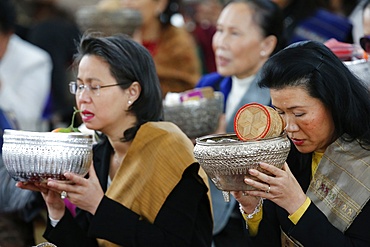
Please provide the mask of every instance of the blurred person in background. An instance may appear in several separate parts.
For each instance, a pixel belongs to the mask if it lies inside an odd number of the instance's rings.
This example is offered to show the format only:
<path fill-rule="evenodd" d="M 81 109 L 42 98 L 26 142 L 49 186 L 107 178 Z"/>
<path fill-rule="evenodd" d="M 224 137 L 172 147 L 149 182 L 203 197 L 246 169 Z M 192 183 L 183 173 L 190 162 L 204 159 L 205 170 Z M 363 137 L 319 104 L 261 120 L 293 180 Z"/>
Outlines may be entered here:
<path fill-rule="evenodd" d="M 50 88 L 51 72 L 52 66 L 50 57 L 45 51 L 23 40 L 18 36 L 14 34 L 16 18 L 16 12 L 14 6 L 10 0 L 0 0 L 0 7 L 0 108 L 5 114 L 1 118 L 2 130 L 1 135 L 3 135 L 3 129 L 18 128 L 22 130 L 41 131 L 40 126 L 42 119 L 42 115 Z M 34 222 L 37 218 L 44 207 L 43 201 L 39 194 L 28 191 L 23 191 L 15 187 L 15 182 L 9 175 L 1 159 L 0 170 L 0 213 L 20 231 L 21 235 L 20 241 L 24 242 L 29 246 L 34 245 Z"/>
<path fill-rule="evenodd" d="M 285 42 L 283 36 L 283 17 L 280 8 L 274 3 L 270 1 L 260 0 L 241 0 L 237 1 L 231 1 L 221 12 L 216 25 L 217 30 L 213 38 L 213 47 L 216 58 L 217 72 L 211 73 L 203 76 L 196 87 L 202 87 L 211 86 L 217 91 L 221 91 L 225 97 L 225 113 L 220 119 L 218 133 L 234 133 L 234 117 L 238 109 L 246 103 L 257 102 L 266 105 L 270 105 L 270 95 L 268 89 L 260 89 L 257 85 L 257 79 L 259 75 L 259 71 L 262 66 L 270 56 L 285 46 Z M 225 202 L 221 191 L 217 189 L 211 181 L 210 182 L 214 220 L 214 234 L 213 238 L 214 246 L 245 246 L 247 241 L 246 237 L 245 228 L 241 227 L 245 224 L 240 214 L 238 206 L 235 200 L 231 198 L 230 202 Z"/>
<path fill-rule="evenodd" d="M 353 43 L 358 44 L 359 42 L 359 38 L 362 37 L 363 33 L 362 22 L 362 16 L 363 8 L 367 0 L 328 0 L 329 4 L 329 10 L 336 14 L 341 15 L 347 18 L 351 22 L 352 26 L 352 33 Z"/>
<path fill-rule="evenodd" d="M 123 8 L 132 8 L 140 12 L 142 16 L 143 22 L 139 29 L 135 31 L 133 37 L 140 43 L 149 50 L 154 60 L 161 86 L 163 97 L 169 92 L 182 92 L 193 88 L 199 79 L 201 74 L 201 69 L 200 60 L 197 51 L 197 47 L 194 39 L 190 33 L 183 27 L 179 27 L 175 26 L 171 23 L 171 19 L 175 14 L 179 13 L 180 7 L 180 0 L 125 0 L 121 2 Z"/>
<path fill-rule="evenodd" d="M 44 112 L 44 119 L 48 121 L 50 130 L 60 127 L 67 127 L 70 123 L 70 119 L 73 112 L 74 100 L 71 96 L 68 90 L 68 84 L 72 77 L 70 68 L 76 49 L 76 44 L 79 40 L 81 35 L 80 31 L 74 19 L 74 15 L 65 7 L 61 6 L 58 0 L 29 0 L 25 6 L 25 10 L 31 19 L 32 23 L 29 27 L 26 38 L 30 42 L 48 52 L 51 57 L 53 65 L 50 96 L 47 107 Z"/>
<path fill-rule="evenodd" d="M 284 14 L 284 26 L 286 39 L 289 44 L 299 41 L 306 40 L 315 40 L 323 43 L 329 39 L 334 38 L 339 41 L 349 43 L 353 43 L 352 30 L 352 24 L 348 18 L 333 12 L 331 9 L 330 2 L 326 0 L 272 0 L 280 6 Z"/>
<path fill-rule="evenodd" d="M 362 48 L 369 54 L 370 54 L 370 1 L 368 0 L 367 1 L 364 6 L 363 11 L 362 19 L 363 23 L 363 37 L 360 38 L 360 43 Z"/>
<path fill-rule="evenodd" d="M 222 2 L 218 0 L 183 0 L 182 2 L 181 13 L 183 14 L 185 22 L 185 27 L 194 37 L 198 47 L 198 53 L 200 57 L 202 64 L 202 74 L 212 73 L 216 71 L 216 66 L 215 61 L 214 52 L 212 48 L 212 38 L 216 30 L 216 23 L 223 6 Z"/>
<path fill-rule="evenodd" d="M 16 18 L 16 12 L 11 0 L 2 0 L 0 3 L 0 77 L 1 84 L 0 93 L 0 107 L 5 110 L 13 112 L 21 130 L 37 131 L 41 131 L 42 115 L 46 105 L 48 96 L 50 91 L 52 63 L 51 59 L 47 52 L 28 42 L 22 39 L 14 33 Z"/>

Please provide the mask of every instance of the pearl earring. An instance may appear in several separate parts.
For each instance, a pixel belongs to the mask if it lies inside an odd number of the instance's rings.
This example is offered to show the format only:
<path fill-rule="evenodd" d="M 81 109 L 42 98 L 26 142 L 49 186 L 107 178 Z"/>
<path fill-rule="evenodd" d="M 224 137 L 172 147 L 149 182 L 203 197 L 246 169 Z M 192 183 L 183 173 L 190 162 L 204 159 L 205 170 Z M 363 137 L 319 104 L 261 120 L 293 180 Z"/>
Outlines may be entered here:
<path fill-rule="evenodd" d="M 132 102 L 130 99 L 128 102 L 129 106 Z"/>
<path fill-rule="evenodd" d="M 260 53 L 261 56 L 265 56 L 266 55 L 266 51 L 262 50 Z"/>

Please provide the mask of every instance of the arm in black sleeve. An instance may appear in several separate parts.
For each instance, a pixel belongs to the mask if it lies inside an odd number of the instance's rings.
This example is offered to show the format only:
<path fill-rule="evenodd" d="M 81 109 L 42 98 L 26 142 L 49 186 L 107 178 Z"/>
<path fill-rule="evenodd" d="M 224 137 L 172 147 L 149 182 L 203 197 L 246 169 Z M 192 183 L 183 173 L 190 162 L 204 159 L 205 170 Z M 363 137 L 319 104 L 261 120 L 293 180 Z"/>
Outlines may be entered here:
<path fill-rule="evenodd" d="M 58 223 L 55 227 L 51 226 L 49 217 L 48 219 L 47 226 L 45 232 L 42 236 L 50 242 L 58 246 L 67 246 L 71 247 L 75 246 L 84 247 L 91 247 L 98 246 L 97 241 L 94 239 L 88 238 L 86 231 L 82 229 L 75 219 L 67 209 L 65 214 Z"/>
<path fill-rule="evenodd" d="M 211 245 L 212 231 L 213 226 L 209 200 L 207 194 L 208 188 L 197 174 L 199 168 L 199 164 L 194 164 L 185 171 L 181 180 L 174 189 L 166 200 L 156 218 L 154 223 L 152 224 L 122 205 L 106 197 L 104 197 L 96 212 L 90 226 L 89 233 L 90 237 L 106 239 L 117 244 L 127 247 L 134 246 L 162 246 L 160 247 L 170 246 L 178 247 L 187 246 L 198 247 Z"/>
<path fill-rule="evenodd" d="M 370 203 L 368 202 L 365 206 L 360 214 L 356 218 L 349 228 L 343 233 L 336 228 L 330 223 L 322 212 L 312 203 L 294 228 L 292 228 L 289 234 L 302 243 L 306 247 L 326 246 L 327 247 L 349 247 L 353 246 L 360 247 L 366 247 L 370 246 L 370 226 L 369 222 L 370 216 Z"/>

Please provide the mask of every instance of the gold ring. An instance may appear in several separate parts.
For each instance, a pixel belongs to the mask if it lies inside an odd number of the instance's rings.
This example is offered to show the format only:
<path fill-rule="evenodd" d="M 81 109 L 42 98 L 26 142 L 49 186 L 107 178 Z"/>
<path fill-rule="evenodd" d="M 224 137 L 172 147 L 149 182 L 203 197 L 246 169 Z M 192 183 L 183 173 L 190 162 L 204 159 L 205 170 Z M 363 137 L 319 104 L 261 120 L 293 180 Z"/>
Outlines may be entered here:
<path fill-rule="evenodd" d="M 264 192 L 269 193 L 270 191 L 270 185 L 269 185 L 267 190 Z"/>

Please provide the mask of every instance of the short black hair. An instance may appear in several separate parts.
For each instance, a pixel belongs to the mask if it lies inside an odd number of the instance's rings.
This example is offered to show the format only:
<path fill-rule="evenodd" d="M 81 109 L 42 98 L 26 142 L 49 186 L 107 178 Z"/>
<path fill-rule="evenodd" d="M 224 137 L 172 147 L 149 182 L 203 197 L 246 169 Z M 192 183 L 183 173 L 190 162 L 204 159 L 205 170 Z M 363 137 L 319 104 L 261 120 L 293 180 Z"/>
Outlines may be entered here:
<path fill-rule="evenodd" d="M 0 32 L 2 33 L 6 33 L 13 32 L 15 28 L 16 18 L 16 12 L 15 7 L 11 1 L 12 0 L 0 0 Z"/>
<path fill-rule="evenodd" d="M 85 33 L 81 39 L 75 59 L 74 65 L 77 67 L 83 56 L 88 55 L 94 55 L 99 57 L 108 63 L 112 75 L 120 85 L 121 89 L 126 89 L 130 87 L 133 82 L 137 81 L 141 87 L 141 93 L 138 99 L 130 106 L 129 111 L 133 113 L 137 118 L 137 122 L 135 126 L 125 131 L 121 140 L 124 141 L 129 141 L 133 139 L 141 125 L 150 121 L 158 121 L 163 120 L 163 116 L 162 93 L 154 62 L 148 50 L 140 44 L 131 39 L 128 35 L 119 34 L 108 37 L 98 33 Z"/>

